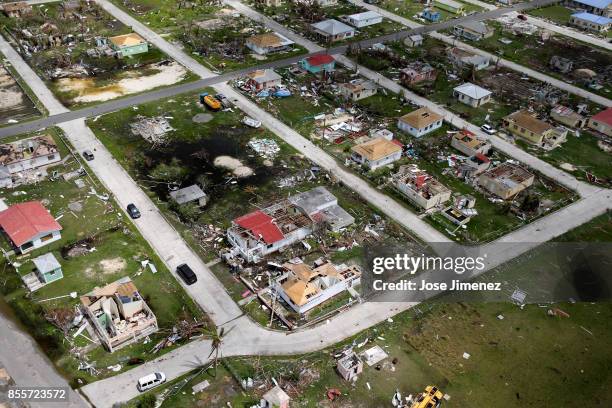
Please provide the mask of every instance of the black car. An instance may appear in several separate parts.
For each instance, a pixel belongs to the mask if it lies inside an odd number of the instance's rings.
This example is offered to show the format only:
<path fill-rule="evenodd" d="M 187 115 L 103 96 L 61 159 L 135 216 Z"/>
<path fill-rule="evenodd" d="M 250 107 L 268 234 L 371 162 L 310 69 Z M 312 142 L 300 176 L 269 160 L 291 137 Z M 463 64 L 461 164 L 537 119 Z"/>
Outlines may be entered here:
<path fill-rule="evenodd" d="M 94 160 L 94 156 L 92 152 L 89 150 L 84 150 L 82 154 L 84 158 L 88 161 L 90 161 Z"/>
<path fill-rule="evenodd" d="M 196 275 L 190 267 L 186 264 L 182 264 L 177 267 L 177 272 L 185 282 L 187 285 L 191 285 L 197 281 L 197 277 Z"/>
<path fill-rule="evenodd" d="M 130 216 L 132 219 L 136 219 L 141 217 L 141 214 L 137 207 L 132 203 L 129 203 L 127 207 L 127 211 Z"/>

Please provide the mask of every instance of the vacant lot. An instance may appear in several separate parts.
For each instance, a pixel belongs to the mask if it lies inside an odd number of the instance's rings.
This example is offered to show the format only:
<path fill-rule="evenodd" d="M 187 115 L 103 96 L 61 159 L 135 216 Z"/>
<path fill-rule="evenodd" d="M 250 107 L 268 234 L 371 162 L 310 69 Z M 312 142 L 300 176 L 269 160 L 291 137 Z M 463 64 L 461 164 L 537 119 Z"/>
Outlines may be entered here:
<path fill-rule="evenodd" d="M 6 63 L 0 63 L 0 126 L 37 117 L 40 113 L 35 104 L 34 97 L 29 89 L 10 64 Z M 0 58 L 4 58 L 1 53 Z"/>

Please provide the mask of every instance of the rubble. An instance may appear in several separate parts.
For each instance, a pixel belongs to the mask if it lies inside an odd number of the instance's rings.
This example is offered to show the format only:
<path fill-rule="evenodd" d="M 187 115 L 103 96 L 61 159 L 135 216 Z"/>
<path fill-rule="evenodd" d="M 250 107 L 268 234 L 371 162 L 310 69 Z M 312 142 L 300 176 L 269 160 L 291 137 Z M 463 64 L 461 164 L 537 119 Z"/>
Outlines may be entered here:
<path fill-rule="evenodd" d="M 256 152 L 259 156 L 269 159 L 274 159 L 280 151 L 280 147 L 278 146 L 277 142 L 271 139 L 259 139 L 255 138 L 248 141 L 248 146 Z"/>
<path fill-rule="evenodd" d="M 166 134 L 175 130 L 170 124 L 167 118 L 163 116 L 153 117 L 145 117 L 141 115 L 136 116 L 137 121 L 130 124 L 131 131 L 134 135 L 138 135 L 142 137 L 147 141 L 155 145 L 162 145 L 168 142 Z"/>

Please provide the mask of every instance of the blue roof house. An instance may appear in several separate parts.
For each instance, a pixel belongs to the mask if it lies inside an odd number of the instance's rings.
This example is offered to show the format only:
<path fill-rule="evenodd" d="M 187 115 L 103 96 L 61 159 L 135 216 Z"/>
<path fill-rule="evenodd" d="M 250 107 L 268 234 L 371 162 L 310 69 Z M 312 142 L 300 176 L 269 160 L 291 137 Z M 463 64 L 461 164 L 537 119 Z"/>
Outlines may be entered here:
<path fill-rule="evenodd" d="M 593 14 L 598 15 L 609 18 L 612 18 L 612 0 L 565 0 L 564 3 L 568 7 L 584 11 Z"/>
<path fill-rule="evenodd" d="M 433 22 L 438 22 L 441 18 L 441 13 L 432 9 L 427 8 L 423 10 L 422 14 L 422 18 L 423 18 L 428 21 Z"/>
<path fill-rule="evenodd" d="M 612 19 L 610 18 L 585 12 L 580 12 L 571 15 L 570 20 L 570 24 L 585 30 L 590 31 L 599 32 L 603 32 L 608 31 L 612 24 Z"/>

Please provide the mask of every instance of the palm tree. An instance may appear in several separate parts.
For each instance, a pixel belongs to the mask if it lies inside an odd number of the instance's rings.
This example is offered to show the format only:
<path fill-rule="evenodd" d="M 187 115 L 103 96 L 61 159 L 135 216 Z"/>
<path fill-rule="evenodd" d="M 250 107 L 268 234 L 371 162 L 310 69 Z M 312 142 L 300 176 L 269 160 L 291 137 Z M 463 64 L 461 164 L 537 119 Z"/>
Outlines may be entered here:
<path fill-rule="evenodd" d="M 214 357 L 212 365 L 214 369 L 213 377 L 216 378 L 220 347 L 221 347 L 223 341 L 223 337 L 232 329 L 226 332 L 224 327 L 222 327 L 217 330 L 213 329 L 206 332 L 206 336 L 208 336 L 212 343 L 212 348 L 210 353 L 208 356 L 209 359 L 214 353 Z"/>

